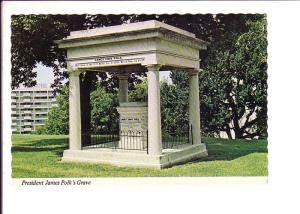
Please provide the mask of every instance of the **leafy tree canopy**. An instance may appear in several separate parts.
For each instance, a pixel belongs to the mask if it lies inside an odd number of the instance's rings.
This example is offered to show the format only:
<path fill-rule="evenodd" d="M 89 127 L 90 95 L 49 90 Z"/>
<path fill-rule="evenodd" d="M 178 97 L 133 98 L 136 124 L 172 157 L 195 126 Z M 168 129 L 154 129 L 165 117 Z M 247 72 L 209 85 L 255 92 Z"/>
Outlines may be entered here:
<path fill-rule="evenodd" d="M 57 102 L 57 106 L 52 108 L 49 113 L 48 115 L 48 119 L 46 122 L 45 128 L 43 131 L 47 134 L 57 134 L 55 135 L 64 134 L 68 134 L 69 132 L 69 89 L 68 85 L 65 85 L 62 89 L 60 95 L 56 97 Z"/>
<path fill-rule="evenodd" d="M 99 86 L 91 94 L 91 104 L 92 108 L 91 112 L 92 130 L 95 132 L 109 132 L 113 131 L 118 130 L 118 122 L 119 124 L 118 113 L 116 109 L 118 105 L 118 103 L 117 94 L 109 93 L 107 93 L 103 87 Z"/>
<path fill-rule="evenodd" d="M 161 122 L 163 131 L 173 132 L 185 130 L 188 130 L 188 90 L 182 90 L 179 86 L 162 81 L 160 84 L 161 106 Z M 131 91 L 129 95 L 130 101 L 139 102 L 147 102 L 147 81 L 146 79 L 141 83 L 136 85 L 135 89 Z"/>
<path fill-rule="evenodd" d="M 233 132 L 236 138 L 251 138 L 259 136 L 266 136 L 267 104 L 267 54 L 266 19 L 264 18 L 258 21 L 247 21 L 246 24 L 248 31 L 238 34 L 232 34 L 230 38 L 233 42 L 224 49 L 214 49 L 214 54 L 210 55 L 203 70 L 200 74 L 200 82 L 202 117 L 202 121 L 206 131 L 225 131 L 230 138 Z"/>
<path fill-rule="evenodd" d="M 118 103 L 117 99 L 117 95 L 112 93 L 107 92 L 102 86 L 98 85 L 95 90 L 91 93 L 90 97 L 91 107 L 91 131 L 95 132 L 104 131 L 104 132 L 116 130 L 118 125 L 118 114 L 116 110 L 116 107 Z M 69 134 L 69 90 L 68 85 L 64 85 L 60 93 L 57 97 L 57 107 L 53 107 L 50 111 L 48 117 L 44 130 L 39 130 L 45 134 Z"/>

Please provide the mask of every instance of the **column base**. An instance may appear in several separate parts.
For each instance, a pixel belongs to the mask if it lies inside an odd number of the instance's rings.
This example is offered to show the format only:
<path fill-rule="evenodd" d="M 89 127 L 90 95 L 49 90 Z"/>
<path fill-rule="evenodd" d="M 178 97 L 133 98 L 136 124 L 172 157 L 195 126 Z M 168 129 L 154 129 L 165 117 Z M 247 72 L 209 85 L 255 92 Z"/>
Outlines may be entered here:
<path fill-rule="evenodd" d="M 208 155 L 205 144 L 199 144 L 197 145 L 188 145 L 184 146 L 174 149 L 164 149 L 161 155 L 149 155 L 142 151 L 136 151 L 120 150 L 97 148 L 93 149 L 79 150 L 65 150 L 63 154 L 62 161 L 83 162 L 98 163 L 102 163 L 109 164 L 117 166 L 123 166 L 149 168 L 160 169 L 167 168 L 177 164 L 185 163 L 192 160 L 198 159 L 202 157 L 206 157 Z"/>

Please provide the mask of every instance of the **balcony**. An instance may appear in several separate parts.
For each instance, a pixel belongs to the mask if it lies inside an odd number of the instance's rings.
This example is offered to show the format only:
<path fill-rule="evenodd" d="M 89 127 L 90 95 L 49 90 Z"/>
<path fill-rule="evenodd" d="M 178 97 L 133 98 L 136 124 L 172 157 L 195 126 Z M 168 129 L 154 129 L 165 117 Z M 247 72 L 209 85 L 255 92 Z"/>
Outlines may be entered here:
<path fill-rule="evenodd" d="M 48 114 L 48 113 L 47 109 L 36 109 L 35 113 L 38 114 Z"/>
<path fill-rule="evenodd" d="M 46 93 L 37 93 L 39 94 L 35 94 L 34 97 L 47 97 L 49 95 Z"/>
<path fill-rule="evenodd" d="M 21 130 L 26 131 L 32 131 L 32 128 L 24 128 Z"/>
<path fill-rule="evenodd" d="M 34 105 L 33 107 L 38 109 L 39 108 L 48 108 L 48 105 Z"/>
<path fill-rule="evenodd" d="M 35 120 L 40 120 L 44 121 L 48 119 L 47 116 L 43 116 L 45 117 L 35 117 Z"/>
<path fill-rule="evenodd" d="M 35 126 L 42 126 L 46 124 L 44 123 L 38 122 L 40 123 L 35 123 Z"/>
<path fill-rule="evenodd" d="M 14 105 L 11 105 L 11 108 L 16 108 L 18 106 Z"/>
<path fill-rule="evenodd" d="M 32 106 L 30 105 L 24 105 L 21 107 L 26 108 L 30 108 Z"/>
<path fill-rule="evenodd" d="M 23 93 L 22 92 L 21 97 L 31 97 L 33 95 L 30 93 Z"/>
<path fill-rule="evenodd" d="M 46 99 L 36 99 L 34 100 L 36 104 L 37 103 L 47 103 L 51 101 L 49 100 L 45 98 Z"/>
<path fill-rule="evenodd" d="M 32 122 L 30 122 L 26 121 L 26 122 L 21 123 L 21 126 L 24 128 L 28 127 L 26 128 L 31 128 L 32 124 L 33 126 Z"/>
<path fill-rule="evenodd" d="M 32 99 L 21 99 L 20 101 L 21 103 L 28 102 L 32 102 Z"/>
<path fill-rule="evenodd" d="M 32 119 L 32 117 L 30 116 L 25 116 L 24 119 Z"/>
<path fill-rule="evenodd" d="M 26 110 L 26 111 L 21 112 L 24 114 L 32 114 L 32 111 L 30 111 Z"/>

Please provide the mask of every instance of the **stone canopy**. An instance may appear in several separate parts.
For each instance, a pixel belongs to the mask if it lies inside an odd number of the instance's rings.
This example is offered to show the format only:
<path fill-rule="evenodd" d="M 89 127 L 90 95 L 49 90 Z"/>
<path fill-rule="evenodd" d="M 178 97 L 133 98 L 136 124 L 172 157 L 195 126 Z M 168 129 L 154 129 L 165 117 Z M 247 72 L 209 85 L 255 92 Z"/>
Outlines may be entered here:
<path fill-rule="evenodd" d="M 66 38 L 56 41 L 59 47 L 67 50 L 67 67 L 69 75 L 69 149 L 64 151 L 63 161 L 88 161 L 124 165 L 160 168 L 168 167 L 174 164 L 205 156 L 207 152 L 205 145 L 201 143 L 199 93 L 199 82 L 198 74 L 200 70 L 200 64 L 199 51 L 207 48 L 208 43 L 196 38 L 195 34 L 158 21 L 149 21 L 71 32 Z M 92 71 L 103 72 L 116 72 L 119 79 L 119 104 L 118 110 L 121 119 L 120 128 L 126 130 L 132 127 L 140 132 L 147 133 L 140 136 L 135 136 L 122 135 L 121 129 L 119 141 L 110 142 L 106 145 L 114 145 L 115 151 L 98 149 L 83 150 L 82 142 L 80 94 L 80 73 Z M 176 70 L 178 69 L 186 71 L 189 76 L 189 115 L 188 133 L 185 140 L 188 145 L 176 149 L 164 148 L 162 144 L 160 93 L 159 73 L 164 70 Z M 143 72 L 147 73 L 148 89 L 148 100 L 147 105 L 128 103 L 128 74 Z M 122 139 L 127 139 L 131 140 L 140 138 L 132 148 L 141 150 L 137 152 L 124 152 L 120 149 L 129 149 Z M 89 135 L 90 140 L 94 137 Z"/>

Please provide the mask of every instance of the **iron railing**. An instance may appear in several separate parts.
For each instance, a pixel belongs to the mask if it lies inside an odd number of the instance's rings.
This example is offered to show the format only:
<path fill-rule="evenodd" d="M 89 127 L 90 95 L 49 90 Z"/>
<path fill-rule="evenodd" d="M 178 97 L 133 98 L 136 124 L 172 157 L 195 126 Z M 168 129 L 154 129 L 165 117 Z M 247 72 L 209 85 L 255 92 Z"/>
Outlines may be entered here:
<path fill-rule="evenodd" d="M 106 133 L 108 134 L 100 133 L 102 134 L 96 133 L 86 133 L 82 134 L 82 149 L 97 148 L 115 148 L 116 141 L 117 142 L 118 142 L 120 137 L 119 134 L 113 133 Z"/>
<path fill-rule="evenodd" d="M 139 131 L 121 131 L 118 133 L 107 134 L 87 133 L 82 135 L 82 149 L 101 148 L 119 149 L 128 150 L 134 150 L 147 151 L 148 145 L 148 140 L 147 136 L 148 136 L 147 132 Z"/>
<path fill-rule="evenodd" d="M 171 148 L 175 148 L 185 144 L 193 144 L 192 135 L 192 127 L 191 125 L 190 130 L 186 131 L 179 131 L 181 132 L 175 131 L 177 132 L 164 131 L 162 135 L 162 148 L 164 149 Z"/>
<path fill-rule="evenodd" d="M 111 133 L 88 133 L 82 134 L 82 149 L 103 148 L 129 150 L 133 150 L 146 151 L 148 154 L 148 131 L 132 131 L 122 131 Z M 162 148 L 165 149 L 172 148 L 176 148 L 182 145 L 187 144 L 193 144 L 192 133 L 192 125 L 188 131 L 175 132 L 163 131 L 162 138 Z"/>

